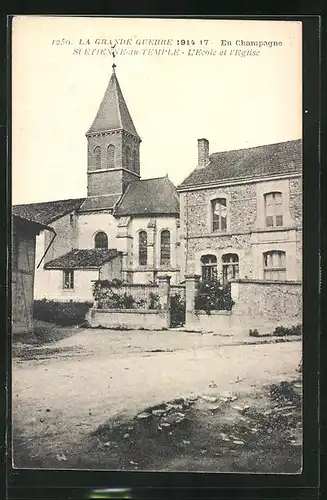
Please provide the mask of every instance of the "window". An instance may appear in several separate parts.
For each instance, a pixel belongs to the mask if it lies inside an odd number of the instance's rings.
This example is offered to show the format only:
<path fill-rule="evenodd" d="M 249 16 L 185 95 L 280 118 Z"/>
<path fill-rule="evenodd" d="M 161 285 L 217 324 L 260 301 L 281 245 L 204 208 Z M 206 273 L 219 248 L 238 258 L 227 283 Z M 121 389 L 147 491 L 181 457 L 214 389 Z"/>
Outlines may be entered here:
<path fill-rule="evenodd" d="M 101 148 L 98 146 L 94 148 L 94 163 L 95 169 L 101 169 Z"/>
<path fill-rule="evenodd" d="M 139 234 L 139 264 L 142 265 L 147 265 L 147 235 L 146 231 L 140 231 Z"/>
<path fill-rule="evenodd" d="M 239 275 L 239 258 L 237 254 L 229 253 L 231 254 L 224 254 L 222 257 L 223 282 L 223 284 L 227 284 L 230 280 L 234 279 L 238 279 Z"/>
<path fill-rule="evenodd" d="M 274 227 L 283 226 L 283 200 L 281 192 L 273 192 L 265 194 L 265 207 L 266 227 Z"/>
<path fill-rule="evenodd" d="M 201 258 L 201 268 L 202 280 L 207 281 L 211 281 L 216 279 L 217 277 L 217 257 L 214 255 L 207 254 L 209 255 L 203 255 Z"/>
<path fill-rule="evenodd" d="M 94 242 L 95 249 L 107 249 L 108 247 L 108 238 L 106 234 L 107 233 L 100 231 L 102 232 L 99 232 L 95 235 Z"/>
<path fill-rule="evenodd" d="M 112 144 L 110 144 L 107 149 L 107 160 L 108 168 L 114 168 L 115 166 L 115 146 Z"/>
<path fill-rule="evenodd" d="M 133 163 L 134 171 L 137 171 L 137 153 L 134 149 L 133 156 Z"/>
<path fill-rule="evenodd" d="M 166 230 L 161 231 L 160 248 L 160 265 L 169 265 L 170 263 L 170 252 L 171 254 L 170 245 L 170 231 Z"/>
<path fill-rule="evenodd" d="M 212 200 L 211 204 L 212 216 L 212 231 L 214 232 L 219 231 L 223 231 L 227 229 L 227 213 L 226 198 L 220 198 Z"/>
<path fill-rule="evenodd" d="M 130 167 L 130 147 L 128 146 L 126 146 L 125 155 L 126 153 L 126 168 L 129 169 Z"/>
<path fill-rule="evenodd" d="M 63 273 L 63 288 L 66 289 L 74 289 L 74 271 L 70 270 L 64 270 Z"/>
<path fill-rule="evenodd" d="M 264 280 L 286 280 L 286 256 L 285 252 L 281 251 L 272 251 L 264 253 Z"/>

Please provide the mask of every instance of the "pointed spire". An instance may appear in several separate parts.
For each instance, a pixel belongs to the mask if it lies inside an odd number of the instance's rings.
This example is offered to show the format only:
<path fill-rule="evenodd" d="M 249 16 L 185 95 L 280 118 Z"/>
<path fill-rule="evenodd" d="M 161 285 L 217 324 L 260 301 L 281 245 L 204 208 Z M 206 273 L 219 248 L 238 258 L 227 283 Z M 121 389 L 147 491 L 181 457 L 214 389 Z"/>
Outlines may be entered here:
<path fill-rule="evenodd" d="M 113 61 L 112 68 L 112 74 L 107 88 L 93 123 L 86 134 L 89 134 L 120 129 L 130 133 L 135 137 L 139 138 L 126 104 L 115 71 L 116 65 Z"/>

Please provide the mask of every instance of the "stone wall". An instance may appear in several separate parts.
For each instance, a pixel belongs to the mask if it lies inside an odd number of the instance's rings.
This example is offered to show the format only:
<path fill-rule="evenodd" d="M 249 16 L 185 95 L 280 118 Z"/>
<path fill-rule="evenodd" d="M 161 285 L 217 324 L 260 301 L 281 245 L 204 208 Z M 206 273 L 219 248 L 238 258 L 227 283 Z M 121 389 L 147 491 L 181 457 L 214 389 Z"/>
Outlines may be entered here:
<path fill-rule="evenodd" d="M 170 316 L 168 311 L 145 310 L 127 309 L 122 310 L 120 309 L 111 309 L 105 310 L 91 309 L 86 318 L 91 327 L 115 328 L 133 330 L 137 329 L 156 330 L 168 329 L 170 325 Z"/>
<path fill-rule="evenodd" d="M 154 309 L 118 309 L 110 308 L 105 309 L 99 308 L 100 305 L 98 300 L 95 301 L 94 306 L 88 313 L 87 320 L 91 327 L 118 328 L 125 329 L 139 329 L 160 330 L 170 328 L 171 313 L 170 308 L 170 276 L 163 276 L 158 279 L 158 287 L 142 286 L 143 290 L 138 290 L 139 287 L 136 286 L 132 295 L 135 299 L 136 294 L 144 291 L 142 299 L 150 292 L 155 291 L 158 295 L 158 303 Z M 122 287 L 122 290 L 130 294 L 132 287 Z M 107 302 L 105 307 L 109 307 Z"/>
<path fill-rule="evenodd" d="M 198 276 L 186 276 L 186 318 L 185 329 L 207 332 L 214 332 L 219 334 L 248 336 L 250 329 L 257 329 L 260 334 L 271 334 L 279 326 L 290 327 L 302 323 L 302 284 L 296 281 L 272 282 L 257 280 L 239 280 L 231 283 L 231 291 L 234 304 L 231 311 L 211 311 L 210 315 L 202 311 L 195 311 L 194 302 L 197 289 Z"/>

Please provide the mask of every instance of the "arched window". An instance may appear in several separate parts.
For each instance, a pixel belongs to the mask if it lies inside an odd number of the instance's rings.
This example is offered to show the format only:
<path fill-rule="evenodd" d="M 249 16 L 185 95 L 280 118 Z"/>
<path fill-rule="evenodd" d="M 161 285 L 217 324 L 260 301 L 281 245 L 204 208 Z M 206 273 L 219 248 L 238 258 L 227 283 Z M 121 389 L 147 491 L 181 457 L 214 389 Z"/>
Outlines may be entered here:
<path fill-rule="evenodd" d="M 133 165 L 134 171 L 137 171 L 137 153 L 135 149 L 133 152 Z"/>
<path fill-rule="evenodd" d="M 130 167 L 130 147 L 128 146 L 126 146 L 125 154 L 126 156 L 126 168 L 129 169 Z"/>
<path fill-rule="evenodd" d="M 139 234 L 139 265 L 147 265 L 147 235 L 146 231 L 140 231 Z"/>
<path fill-rule="evenodd" d="M 101 231 L 97 233 L 96 234 L 94 240 L 94 245 L 95 249 L 107 249 L 108 247 L 108 238 L 106 233 Z"/>
<path fill-rule="evenodd" d="M 95 147 L 93 152 L 94 156 L 94 163 L 95 169 L 101 169 L 101 149 L 98 145 L 97 147 Z"/>
<path fill-rule="evenodd" d="M 160 265 L 169 265 L 170 263 L 171 254 L 170 243 L 170 231 L 168 230 L 164 230 L 161 232 L 160 241 Z"/>
<path fill-rule="evenodd" d="M 266 252 L 263 254 L 263 258 L 264 280 L 272 280 L 276 281 L 282 280 L 286 280 L 286 253 L 283 251 L 276 250 L 272 251 Z"/>
<path fill-rule="evenodd" d="M 110 144 L 107 149 L 107 160 L 108 168 L 114 168 L 115 166 L 115 146 L 112 144 Z"/>
<path fill-rule="evenodd" d="M 214 232 L 219 231 L 223 231 L 227 229 L 227 207 L 226 198 L 218 198 L 211 201 L 212 223 L 212 231 Z"/>
<path fill-rule="evenodd" d="M 230 280 L 234 279 L 238 279 L 239 275 L 239 258 L 237 254 L 229 253 L 231 254 L 224 254 L 222 257 L 223 279 L 223 284 L 227 284 Z"/>
<path fill-rule="evenodd" d="M 215 255 L 207 254 L 208 255 L 203 255 L 201 258 L 201 270 L 202 280 L 205 281 L 211 281 L 217 279 L 217 258 Z"/>
<path fill-rule="evenodd" d="M 265 202 L 265 207 L 266 227 L 274 227 L 283 226 L 283 214 L 284 210 L 283 205 L 283 198 L 281 192 L 272 192 L 264 194 Z"/>

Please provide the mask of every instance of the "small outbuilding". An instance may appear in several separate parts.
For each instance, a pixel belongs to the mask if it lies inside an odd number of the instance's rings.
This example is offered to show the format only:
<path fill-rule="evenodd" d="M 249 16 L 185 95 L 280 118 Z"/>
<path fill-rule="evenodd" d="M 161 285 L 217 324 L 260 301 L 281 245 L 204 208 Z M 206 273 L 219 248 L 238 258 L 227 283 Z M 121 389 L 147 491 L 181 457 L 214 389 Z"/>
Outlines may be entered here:
<path fill-rule="evenodd" d="M 35 257 L 36 237 L 41 231 L 46 230 L 50 231 L 53 235 L 50 246 L 56 235 L 55 231 L 50 227 L 45 225 L 37 220 L 32 220 L 17 214 L 14 209 L 12 219 L 12 330 L 13 334 L 21 333 L 27 333 L 33 331 L 33 307 L 35 267 L 36 267 Z"/>

